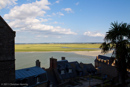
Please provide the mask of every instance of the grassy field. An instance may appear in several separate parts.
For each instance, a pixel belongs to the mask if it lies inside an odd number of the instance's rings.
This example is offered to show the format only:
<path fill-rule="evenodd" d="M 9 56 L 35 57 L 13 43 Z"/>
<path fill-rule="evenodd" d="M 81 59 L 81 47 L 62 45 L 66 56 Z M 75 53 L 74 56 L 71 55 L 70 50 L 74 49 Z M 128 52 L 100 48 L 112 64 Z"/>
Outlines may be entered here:
<path fill-rule="evenodd" d="M 98 49 L 90 49 L 93 48 L 100 48 L 98 47 L 102 44 L 16 44 L 15 47 L 15 52 L 31 52 L 36 51 L 34 52 L 47 51 L 94 51 Z"/>

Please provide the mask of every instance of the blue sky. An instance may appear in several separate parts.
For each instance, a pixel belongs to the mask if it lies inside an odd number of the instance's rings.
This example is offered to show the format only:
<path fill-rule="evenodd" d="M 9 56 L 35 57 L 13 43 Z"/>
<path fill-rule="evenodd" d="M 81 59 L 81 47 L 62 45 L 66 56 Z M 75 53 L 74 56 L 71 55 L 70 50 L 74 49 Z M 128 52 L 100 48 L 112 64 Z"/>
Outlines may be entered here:
<path fill-rule="evenodd" d="M 43 43 L 56 42 L 60 43 L 69 42 L 67 43 L 74 42 L 102 42 L 106 32 L 108 31 L 110 27 L 110 23 L 115 21 L 122 22 L 130 23 L 130 0 L 0 0 L 0 14 L 6 21 L 16 33 L 15 43 Z"/>

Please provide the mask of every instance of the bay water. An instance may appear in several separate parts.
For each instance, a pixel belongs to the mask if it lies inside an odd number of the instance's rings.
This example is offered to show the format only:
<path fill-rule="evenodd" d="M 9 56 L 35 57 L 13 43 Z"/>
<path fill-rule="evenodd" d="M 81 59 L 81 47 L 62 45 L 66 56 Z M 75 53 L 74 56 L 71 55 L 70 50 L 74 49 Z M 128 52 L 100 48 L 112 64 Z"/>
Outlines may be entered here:
<path fill-rule="evenodd" d="M 35 62 L 37 60 L 39 60 L 41 63 L 41 67 L 48 68 L 49 68 L 50 64 L 50 58 L 52 57 L 58 59 L 56 60 L 61 60 L 61 57 L 65 57 L 67 61 L 68 60 L 70 62 L 74 61 L 78 61 L 80 64 L 80 62 L 85 63 L 92 63 L 94 66 L 94 61 L 96 57 L 94 56 L 89 56 L 76 54 L 72 52 L 16 52 L 15 55 L 15 60 L 16 58 L 15 63 L 15 68 L 16 70 L 19 69 L 32 67 L 36 65 Z"/>

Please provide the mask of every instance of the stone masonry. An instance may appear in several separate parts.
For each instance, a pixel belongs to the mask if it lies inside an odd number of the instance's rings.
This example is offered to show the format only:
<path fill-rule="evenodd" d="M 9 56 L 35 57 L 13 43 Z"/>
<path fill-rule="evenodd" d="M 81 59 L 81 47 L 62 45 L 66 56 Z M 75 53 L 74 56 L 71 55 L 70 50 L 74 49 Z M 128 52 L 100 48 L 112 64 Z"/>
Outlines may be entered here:
<path fill-rule="evenodd" d="M 5 83 L 14 83 L 15 81 L 15 58 L 14 45 L 15 41 L 14 43 L 15 39 L 14 41 L 15 35 L 15 31 L 12 30 L 9 26 L 0 15 L 0 84 Z"/>

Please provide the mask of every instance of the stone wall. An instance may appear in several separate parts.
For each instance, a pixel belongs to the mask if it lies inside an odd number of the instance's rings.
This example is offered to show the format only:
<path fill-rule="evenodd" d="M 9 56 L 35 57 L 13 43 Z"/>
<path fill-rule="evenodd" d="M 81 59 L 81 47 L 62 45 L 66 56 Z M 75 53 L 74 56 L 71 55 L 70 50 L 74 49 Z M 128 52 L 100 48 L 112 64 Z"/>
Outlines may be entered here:
<path fill-rule="evenodd" d="M 14 61 L 0 61 L 0 70 L 1 68 L 0 73 L 0 83 L 13 83 L 15 80 L 15 65 Z"/>
<path fill-rule="evenodd" d="M 105 74 L 112 78 L 117 76 L 118 73 L 116 67 L 114 66 L 108 65 L 105 63 L 100 63 L 101 69 L 101 73 L 104 74 Z"/>
<path fill-rule="evenodd" d="M 14 83 L 15 81 L 15 54 L 14 49 L 15 51 L 14 47 L 14 43 L 15 33 L 4 20 L 0 15 L 0 83 Z"/>

